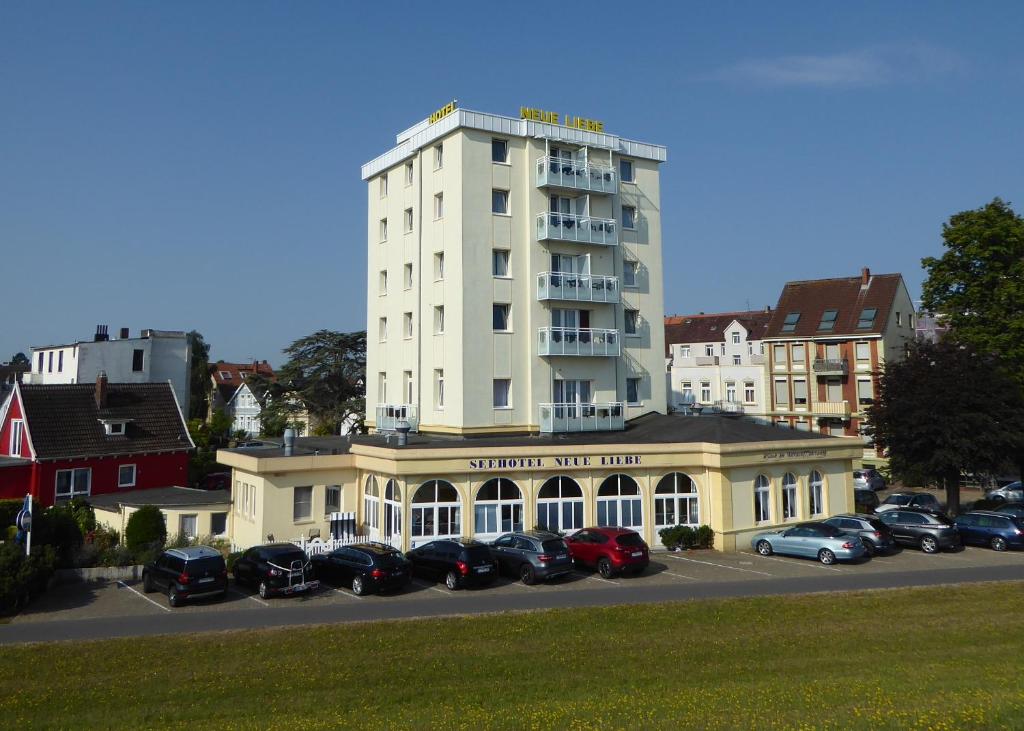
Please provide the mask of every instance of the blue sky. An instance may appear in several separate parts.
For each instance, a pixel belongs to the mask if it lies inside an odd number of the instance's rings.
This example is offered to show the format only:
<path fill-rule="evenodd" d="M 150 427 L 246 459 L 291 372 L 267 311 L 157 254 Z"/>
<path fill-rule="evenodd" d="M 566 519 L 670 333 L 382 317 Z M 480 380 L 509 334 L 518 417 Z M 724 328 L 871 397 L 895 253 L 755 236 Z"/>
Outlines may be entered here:
<path fill-rule="evenodd" d="M 394 135 L 455 96 L 464 107 L 516 116 L 520 104 L 601 118 L 609 131 L 670 148 L 662 176 L 666 310 L 672 314 L 773 305 L 785 280 L 859 274 L 860 267 L 903 273 L 915 298 L 922 282 L 921 257 L 941 253 L 941 225 L 949 215 L 1001 196 L 1024 210 L 1024 47 L 1019 41 L 1024 5 L 1017 3 L 558 3 L 547 7 L 484 3 L 11 3 L 0 4 L 0 266 L 6 272 L 0 361 L 33 345 L 90 337 L 97 323 L 129 328 L 199 329 L 222 359 L 266 358 L 277 365 L 288 342 L 320 328 L 351 330 L 365 328 L 365 192 L 358 166 L 393 145 Z"/>

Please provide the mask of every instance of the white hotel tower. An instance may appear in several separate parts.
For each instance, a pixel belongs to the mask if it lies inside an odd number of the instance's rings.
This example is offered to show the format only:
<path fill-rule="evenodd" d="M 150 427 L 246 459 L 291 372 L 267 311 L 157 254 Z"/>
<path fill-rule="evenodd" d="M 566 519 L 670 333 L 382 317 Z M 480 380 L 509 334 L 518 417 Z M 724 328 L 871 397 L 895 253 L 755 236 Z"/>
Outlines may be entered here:
<path fill-rule="evenodd" d="M 392 429 L 401 417 L 421 432 L 461 434 L 603 431 L 623 429 L 624 421 L 651 412 L 666 413 L 659 163 L 666 161 L 666 148 L 605 133 L 601 122 L 526 108 L 515 118 L 460 109 L 453 102 L 397 136 L 397 145 L 361 168 L 368 187 L 367 423 L 378 430 Z"/>

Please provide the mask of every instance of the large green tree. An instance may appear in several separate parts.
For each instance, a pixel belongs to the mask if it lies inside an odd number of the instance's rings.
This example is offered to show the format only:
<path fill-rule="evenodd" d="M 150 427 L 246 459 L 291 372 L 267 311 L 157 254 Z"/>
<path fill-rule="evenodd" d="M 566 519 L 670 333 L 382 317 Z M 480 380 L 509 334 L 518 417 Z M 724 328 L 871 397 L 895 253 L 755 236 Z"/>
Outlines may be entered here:
<path fill-rule="evenodd" d="M 277 371 L 276 381 L 272 383 L 262 379 L 253 379 L 253 386 L 267 389 L 271 398 L 267 415 L 269 424 L 279 424 L 292 420 L 303 407 L 308 411 L 311 428 L 320 433 L 338 434 L 343 423 L 353 424 L 356 431 L 362 428 L 362 415 L 365 409 L 366 331 L 343 333 L 327 330 L 321 330 L 295 341 L 283 351 L 289 360 Z"/>
<path fill-rule="evenodd" d="M 188 408 L 188 419 L 207 419 L 210 396 L 212 392 L 212 383 L 209 370 L 209 359 L 210 345 L 205 342 L 202 334 L 194 330 L 188 333 L 188 341 L 191 346 L 192 358 L 190 376 L 190 402 Z"/>
<path fill-rule="evenodd" d="M 26 354 L 22 352 L 18 352 L 11 357 L 10 362 L 11 365 L 19 365 L 30 366 L 30 360 Z"/>
<path fill-rule="evenodd" d="M 1009 204 L 997 198 L 985 206 L 953 215 L 943 227 L 942 235 L 946 252 L 939 258 L 928 257 L 922 260 L 927 276 L 922 293 L 922 305 L 925 310 L 941 315 L 949 328 L 949 336 L 961 343 L 969 344 L 979 352 L 997 355 L 1024 389 L 1024 219 L 1013 211 Z"/>
<path fill-rule="evenodd" d="M 942 485 L 946 491 L 948 512 L 958 514 L 960 505 L 959 485 L 962 472 L 983 473 L 999 469 L 1024 448 L 1024 400 L 1018 387 L 993 356 L 979 353 L 969 345 L 944 340 L 938 343 L 916 343 L 903 361 L 888 363 L 880 376 L 877 398 L 867 410 L 869 423 L 864 430 L 887 452 L 893 472 L 898 476 L 912 476 Z"/>

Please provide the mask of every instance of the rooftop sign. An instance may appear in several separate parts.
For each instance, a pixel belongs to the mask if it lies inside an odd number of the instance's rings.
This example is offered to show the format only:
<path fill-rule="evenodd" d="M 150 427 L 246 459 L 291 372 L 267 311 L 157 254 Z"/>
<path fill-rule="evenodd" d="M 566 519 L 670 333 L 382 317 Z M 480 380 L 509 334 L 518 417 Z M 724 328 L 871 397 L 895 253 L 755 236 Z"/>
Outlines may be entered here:
<path fill-rule="evenodd" d="M 604 122 L 590 119 L 565 114 L 561 116 L 557 113 L 528 107 L 520 107 L 520 118 L 538 122 L 569 127 L 591 132 L 604 133 Z"/>
<path fill-rule="evenodd" d="M 429 116 L 428 120 L 429 124 L 433 124 L 439 121 L 454 112 L 457 107 L 457 100 L 453 100 L 440 108 Z"/>

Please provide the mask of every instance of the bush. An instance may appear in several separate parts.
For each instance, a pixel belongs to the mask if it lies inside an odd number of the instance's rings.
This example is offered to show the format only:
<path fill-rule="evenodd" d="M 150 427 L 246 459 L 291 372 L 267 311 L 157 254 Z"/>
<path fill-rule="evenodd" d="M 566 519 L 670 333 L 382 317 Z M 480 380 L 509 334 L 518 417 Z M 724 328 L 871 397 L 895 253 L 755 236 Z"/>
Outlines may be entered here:
<path fill-rule="evenodd" d="M 50 545 L 55 549 L 57 563 L 59 567 L 69 567 L 73 565 L 76 556 L 83 543 L 83 535 L 78 523 L 69 507 L 63 505 L 49 508 L 38 514 L 34 515 L 32 534 L 32 545 Z"/>
<path fill-rule="evenodd" d="M 145 549 L 155 545 L 162 547 L 167 538 L 166 528 L 162 512 L 155 506 L 147 505 L 141 507 L 131 515 L 125 528 L 125 547 L 132 551 Z"/>
<path fill-rule="evenodd" d="M 135 557 L 132 551 L 122 546 L 114 546 L 104 551 L 101 551 L 96 558 L 96 565 L 118 567 L 129 566 L 135 564 Z"/>
<path fill-rule="evenodd" d="M 690 548 L 694 545 L 695 537 L 695 533 L 692 527 L 684 525 L 676 525 L 661 529 L 659 532 L 663 544 L 671 550 L 677 548 L 683 549 Z"/>
<path fill-rule="evenodd" d="M 698 527 L 695 532 L 695 545 L 699 548 L 712 548 L 714 541 L 714 531 L 710 526 L 705 524 Z"/>
<path fill-rule="evenodd" d="M 56 552 L 52 546 L 43 545 L 33 549 L 31 556 L 25 557 L 23 545 L 15 543 L 6 543 L 0 546 L 0 613 L 8 614 L 17 611 L 33 596 L 45 591 L 47 583 L 54 570 L 56 563 Z"/>
<path fill-rule="evenodd" d="M 71 515 L 79 526 L 80 532 L 83 536 L 96 529 L 96 522 L 94 509 L 84 498 L 78 497 L 73 499 L 66 505 L 66 509 Z"/>

